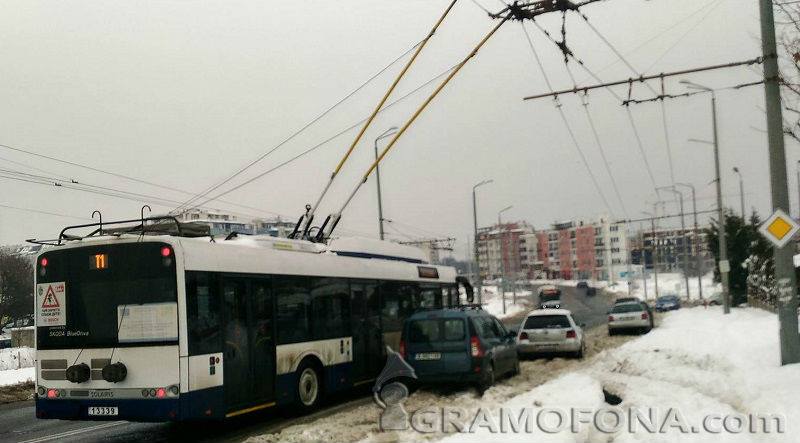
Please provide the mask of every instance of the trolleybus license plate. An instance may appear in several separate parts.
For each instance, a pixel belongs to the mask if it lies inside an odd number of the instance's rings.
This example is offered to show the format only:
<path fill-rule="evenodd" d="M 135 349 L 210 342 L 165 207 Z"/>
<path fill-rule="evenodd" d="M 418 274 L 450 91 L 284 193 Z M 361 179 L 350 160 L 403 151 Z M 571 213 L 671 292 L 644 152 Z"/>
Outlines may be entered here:
<path fill-rule="evenodd" d="M 88 407 L 88 416 L 118 416 L 118 407 Z"/>

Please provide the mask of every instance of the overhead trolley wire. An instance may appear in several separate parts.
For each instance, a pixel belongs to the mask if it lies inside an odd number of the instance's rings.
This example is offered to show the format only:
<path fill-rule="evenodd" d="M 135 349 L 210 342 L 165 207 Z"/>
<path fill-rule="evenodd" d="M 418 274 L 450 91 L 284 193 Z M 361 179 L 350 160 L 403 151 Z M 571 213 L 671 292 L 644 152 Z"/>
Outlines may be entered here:
<path fill-rule="evenodd" d="M 223 180 L 199 193 L 195 194 L 193 192 L 193 197 L 183 203 L 171 212 L 175 212 L 197 200 L 204 197 L 220 187 L 226 184 L 246 171 L 304 132 L 357 93 L 372 82 L 406 56 L 421 45 L 422 40 L 409 48 L 393 60 L 354 89 L 340 99 L 283 140 Z"/>
<path fill-rule="evenodd" d="M 594 185 L 595 190 L 600 197 L 609 213 L 613 216 L 613 212 L 609 203 L 599 184 L 597 179 L 590 166 L 586 157 L 581 148 L 558 99 L 554 98 L 554 104 L 566 128 L 571 140 L 583 163 Z M 541 60 L 529 34 L 523 23 L 521 23 L 523 31 L 533 55 L 538 65 L 549 90 L 553 90 L 552 85 L 548 77 Z M 538 25 L 534 20 L 534 24 Z"/>
<path fill-rule="evenodd" d="M 49 160 L 59 163 L 111 176 L 176 192 L 188 195 L 193 195 L 193 193 L 188 191 L 140 179 L 122 174 L 67 160 L 38 153 L 33 151 L 11 146 L 6 144 L 0 144 L 0 148 L 3 148 L 32 156 Z M 274 212 L 228 201 L 219 200 L 219 202 L 232 206 L 275 215 L 281 215 Z M 35 167 L 17 162 L 9 161 L 9 162 L 21 165 L 32 169 L 36 169 L 45 172 L 54 176 L 61 176 L 61 174 L 57 174 L 49 171 L 45 171 Z M 180 203 L 178 200 L 174 203 Z M 66 180 L 74 180 L 69 178 Z"/>
<path fill-rule="evenodd" d="M 587 25 L 617 56 L 634 74 L 641 77 L 641 74 L 633 66 L 609 40 L 591 23 L 586 15 L 578 11 L 579 15 Z M 669 135 L 665 105 L 662 100 L 661 107 L 662 121 L 668 157 L 670 177 L 670 184 L 674 185 L 675 181 L 672 151 Z M 650 84 L 645 82 L 645 86 L 650 89 L 652 93 L 657 95 L 656 91 Z M 663 91 L 663 77 L 662 80 L 662 93 Z"/>
<path fill-rule="evenodd" d="M 211 197 L 199 204 L 191 207 L 189 210 L 202 206 L 210 202 L 218 199 L 262 178 L 283 167 L 288 165 L 325 145 L 331 141 L 363 124 L 368 119 L 365 117 L 315 145 L 308 149 L 269 169 L 233 187 Z M 443 77 L 453 70 L 458 65 L 454 65 L 421 84 L 384 107 L 381 112 L 385 111 L 408 98 L 439 79 Z"/>
<path fill-rule="evenodd" d="M 55 216 L 59 217 L 68 218 L 79 220 L 91 220 L 87 217 L 81 217 L 59 213 L 40 210 L 29 208 L 20 207 L 9 205 L 4 204 L 0 204 L 0 207 L 15 210 L 34 213 L 45 215 Z"/>
<path fill-rule="evenodd" d="M 645 46 L 655 40 L 684 23 L 691 18 L 715 4 L 715 0 L 710 0 L 699 8 L 691 12 L 677 20 L 665 28 L 650 37 L 633 48 L 627 51 L 625 55 L 629 55 L 637 51 Z M 602 72 L 621 61 L 617 59 L 597 69 L 597 72 Z"/>
<path fill-rule="evenodd" d="M 708 18 L 709 15 L 722 4 L 726 0 L 716 0 L 716 2 L 712 1 L 703 8 L 710 6 L 712 7 L 702 15 L 699 20 L 692 25 L 659 56 L 646 68 L 645 68 L 643 72 L 647 72 L 651 70 L 693 31 Z"/>
<path fill-rule="evenodd" d="M 599 82 L 602 82 L 596 74 L 579 58 L 566 46 L 566 42 L 557 42 L 547 30 L 542 27 L 534 20 L 532 20 L 533 24 L 555 45 L 565 54 L 565 59 L 572 58 L 582 69 Z M 658 194 L 657 186 L 652 169 L 647 158 L 643 144 L 634 120 L 629 110 L 627 110 L 628 120 L 630 124 L 649 177 L 650 177 L 653 188 Z M 617 186 L 609 167 L 607 171 L 614 181 L 614 185 L 618 199 L 622 202 L 621 197 L 617 189 Z M 607 88 L 607 91 L 618 100 L 622 101 L 622 99 L 612 88 Z M 527 29 L 523 26 L 530 47 L 535 52 L 530 36 L 527 31 Z M 573 90 L 576 90 L 575 79 L 568 67 L 567 69 L 573 83 Z M 548 87 L 553 94 L 553 89 L 548 80 Z M 621 203 L 624 212 L 627 213 L 624 204 Z M 605 156 L 601 147 L 601 151 L 605 161 Z M 586 116 L 591 120 L 591 114 Z M 544 74 L 543 66 L 539 63 Z M 562 26 L 562 33 L 564 32 Z M 586 95 L 584 90 L 584 96 Z"/>

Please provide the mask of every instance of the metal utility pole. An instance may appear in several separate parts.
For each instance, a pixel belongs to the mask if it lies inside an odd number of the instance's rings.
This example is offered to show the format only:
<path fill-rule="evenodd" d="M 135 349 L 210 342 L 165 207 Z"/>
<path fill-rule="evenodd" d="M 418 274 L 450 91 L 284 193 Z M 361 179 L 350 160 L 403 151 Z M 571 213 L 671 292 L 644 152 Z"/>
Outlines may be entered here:
<path fill-rule="evenodd" d="M 380 174 L 379 168 L 376 165 L 376 175 L 377 191 L 378 207 L 379 237 L 381 241 L 385 239 L 384 223 L 382 205 Z M 374 146 L 375 158 L 378 159 L 378 143 L 381 139 L 386 138 L 394 134 L 398 128 L 394 126 L 388 129 L 374 140 Z"/>
<path fill-rule="evenodd" d="M 475 277 L 476 275 L 476 284 L 478 295 L 478 304 L 482 304 L 482 278 L 480 269 L 479 254 L 479 245 L 477 220 L 476 197 L 476 190 L 478 187 L 494 182 L 490 179 L 488 180 L 484 180 L 473 186 L 472 193 L 473 212 L 474 230 L 474 238 L 473 242 L 474 248 L 474 258 L 476 270 Z"/>
<path fill-rule="evenodd" d="M 503 240 L 504 229 L 502 228 L 502 224 L 501 217 L 502 213 L 507 211 L 513 208 L 513 206 L 509 206 L 502 209 L 498 212 L 498 237 L 500 244 L 501 285 L 498 286 L 500 291 L 502 294 L 502 300 L 503 314 L 507 313 L 506 312 L 505 286 L 506 284 L 506 272 L 504 260 L 505 256 L 504 252 L 505 250 L 505 245 Z"/>
<path fill-rule="evenodd" d="M 729 290 L 729 275 L 730 265 L 727 259 L 727 237 L 724 210 L 722 199 L 722 193 L 719 154 L 718 132 L 716 106 L 716 97 L 713 89 L 684 80 L 679 81 L 691 88 L 706 91 L 711 94 L 712 121 L 714 154 L 715 160 L 715 177 L 717 197 L 718 227 L 719 249 L 719 262 L 718 264 L 721 276 L 723 295 L 722 293 L 724 314 L 729 314 L 730 310 L 731 300 Z M 692 139 L 689 141 L 699 141 L 705 143 L 704 141 Z M 790 258 L 789 256 L 791 266 L 791 255 Z"/>
<path fill-rule="evenodd" d="M 681 223 L 681 234 L 682 242 L 681 253 L 683 260 L 683 272 L 685 283 L 686 295 L 687 301 L 690 297 L 688 271 L 688 262 L 687 243 L 685 222 L 684 203 L 683 194 L 672 186 L 657 188 L 659 189 L 664 189 L 679 196 L 679 200 Z"/>
<path fill-rule="evenodd" d="M 789 202 L 780 91 L 779 86 L 779 75 L 772 0 L 759 0 L 760 8 L 762 48 L 764 60 L 764 74 L 769 155 L 771 194 L 773 208 L 789 212 Z M 780 323 L 780 334 L 781 361 L 783 365 L 800 362 L 800 338 L 797 314 L 798 303 L 796 278 L 793 263 L 793 255 L 794 241 L 781 248 L 774 248 L 775 279 L 778 293 L 778 315 Z"/>
<path fill-rule="evenodd" d="M 733 172 L 738 175 L 739 179 L 740 196 L 741 216 L 744 222 L 746 223 L 746 217 L 744 197 L 744 193 L 743 180 L 742 175 L 738 167 L 733 167 Z"/>
<path fill-rule="evenodd" d="M 632 252 L 630 235 L 629 226 L 630 226 L 627 222 L 625 225 L 625 244 L 627 251 L 627 278 L 628 292 L 628 296 L 631 296 L 632 290 Z"/>
<path fill-rule="evenodd" d="M 685 183 L 676 183 L 676 186 L 682 186 L 690 188 L 692 193 L 693 216 L 694 228 L 694 237 L 695 241 L 694 243 L 696 267 L 698 284 L 699 298 L 703 300 L 702 283 L 702 259 L 700 251 L 700 243 L 698 221 L 698 216 L 696 202 L 696 191 L 694 185 Z"/>
<path fill-rule="evenodd" d="M 644 245 L 644 230 L 640 222 L 640 227 L 639 229 L 641 241 L 641 253 L 642 275 L 642 279 L 644 290 L 644 299 L 647 300 L 648 298 L 647 280 L 646 265 L 646 255 Z"/>
<path fill-rule="evenodd" d="M 656 238 L 656 234 L 655 223 L 657 203 L 654 203 L 654 213 L 646 212 L 642 212 L 650 217 L 651 225 L 651 253 L 653 264 L 654 275 L 655 283 L 655 299 L 657 299 L 659 295 L 658 284 L 658 272 L 657 268 L 658 264 L 657 262 L 658 248 Z"/>

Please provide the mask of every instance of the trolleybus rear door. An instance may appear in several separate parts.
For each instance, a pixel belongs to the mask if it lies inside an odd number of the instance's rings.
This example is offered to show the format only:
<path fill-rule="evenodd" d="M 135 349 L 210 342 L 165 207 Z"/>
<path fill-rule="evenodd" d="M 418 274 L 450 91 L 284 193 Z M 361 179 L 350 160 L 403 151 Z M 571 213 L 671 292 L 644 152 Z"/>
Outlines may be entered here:
<path fill-rule="evenodd" d="M 247 279 L 235 277 L 223 277 L 223 297 L 225 321 L 225 340 L 224 379 L 226 405 L 231 410 L 261 402 L 271 400 L 274 396 L 275 364 L 275 351 L 273 313 L 273 302 L 268 279 Z"/>
<path fill-rule="evenodd" d="M 223 309 L 225 321 L 224 368 L 224 388 L 226 404 L 229 409 L 246 404 L 251 400 L 252 392 L 249 383 L 252 379 L 250 367 L 250 343 L 248 327 L 247 286 L 245 279 L 233 278 L 223 278 Z"/>
<path fill-rule="evenodd" d="M 353 320 L 353 380 L 357 384 L 372 380 L 382 368 L 384 364 L 385 354 L 382 345 L 382 334 L 380 322 L 380 306 L 376 282 L 363 282 L 353 281 L 351 285 L 351 301 Z"/>

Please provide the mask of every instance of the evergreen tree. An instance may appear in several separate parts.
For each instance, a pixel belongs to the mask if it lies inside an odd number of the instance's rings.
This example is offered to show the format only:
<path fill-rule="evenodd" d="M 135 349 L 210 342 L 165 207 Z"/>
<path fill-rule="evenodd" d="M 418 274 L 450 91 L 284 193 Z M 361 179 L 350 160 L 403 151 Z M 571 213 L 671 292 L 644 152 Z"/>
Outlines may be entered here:
<path fill-rule="evenodd" d="M 757 231 L 761 221 L 757 213 L 753 212 L 748 222 L 728 210 L 724 210 L 725 215 L 727 242 L 727 254 L 731 269 L 729 275 L 731 299 L 734 306 L 747 301 L 748 288 L 751 292 L 762 287 L 765 291 L 772 287 L 770 277 L 772 273 L 772 249 L 770 243 Z M 719 248 L 718 223 L 712 219 L 711 227 L 705 230 L 708 236 L 708 242 L 717 264 L 714 271 L 714 278 L 718 283 L 721 279 L 718 264 L 719 259 L 718 254 Z"/>

